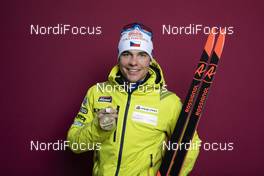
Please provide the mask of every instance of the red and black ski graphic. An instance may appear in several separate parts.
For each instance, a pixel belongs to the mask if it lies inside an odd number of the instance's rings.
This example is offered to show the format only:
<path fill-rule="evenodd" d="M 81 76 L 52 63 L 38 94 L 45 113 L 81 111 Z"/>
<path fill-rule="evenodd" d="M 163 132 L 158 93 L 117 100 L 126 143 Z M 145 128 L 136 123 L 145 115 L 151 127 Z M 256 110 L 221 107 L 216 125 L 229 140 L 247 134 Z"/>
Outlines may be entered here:
<path fill-rule="evenodd" d="M 211 55 L 213 49 L 215 38 L 215 32 L 213 31 L 209 35 L 203 52 L 199 63 L 196 70 L 189 90 L 184 103 L 178 120 L 174 131 L 169 142 L 171 143 L 184 144 L 188 143 L 192 138 L 196 129 L 209 91 L 210 86 L 213 80 L 214 75 L 216 72 L 217 65 L 221 55 L 223 49 L 225 38 L 225 34 L 221 32 L 217 40 L 212 56 L 210 60 L 210 64 L 208 66 L 208 61 Z M 164 158 L 158 174 L 162 176 L 179 176 L 188 148 L 184 148 L 180 150 L 171 150 L 167 151 Z"/>

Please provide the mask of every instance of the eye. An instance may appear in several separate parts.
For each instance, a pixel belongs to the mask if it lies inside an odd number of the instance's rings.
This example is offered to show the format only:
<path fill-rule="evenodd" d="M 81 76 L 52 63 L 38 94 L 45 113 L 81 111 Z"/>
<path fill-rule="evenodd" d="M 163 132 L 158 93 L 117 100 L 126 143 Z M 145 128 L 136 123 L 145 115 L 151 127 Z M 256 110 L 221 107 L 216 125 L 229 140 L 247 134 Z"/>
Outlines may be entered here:
<path fill-rule="evenodd" d="M 129 56 L 132 55 L 128 52 L 124 52 L 120 55 L 122 56 L 126 56 L 124 57 Z"/>
<path fill-rule="evenodd" d="M 141 52 L 140 51 L 139 56 L 143 57 L 147 57 L 148 56 L 146 52 Z"/>

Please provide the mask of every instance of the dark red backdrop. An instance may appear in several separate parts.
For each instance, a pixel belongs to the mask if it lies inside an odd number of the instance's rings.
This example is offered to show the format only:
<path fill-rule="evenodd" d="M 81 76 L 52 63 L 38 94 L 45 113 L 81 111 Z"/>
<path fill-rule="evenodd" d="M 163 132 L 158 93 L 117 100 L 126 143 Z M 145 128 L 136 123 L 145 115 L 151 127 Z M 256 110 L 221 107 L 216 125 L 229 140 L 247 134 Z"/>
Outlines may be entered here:
<path fill-rule="evenodd" d="M 1 84 L 1 97 L 0 101 L 1 113 L 1 175 L 80 175 L 90 175 L 91 163 L 91 154 L 75 155 L 68 151 L 30 151 L 30 140 L 37 140 L 45 142 L 52 142 L 65 139 L 66 133 L 79 107 L 87 88 L 98 81 L 104 81 L 111 67 L 116 63 L 117 45 L 121 26 L 134 21 L 140 21 L 153 28 L 154 33 L 155 56 L 163 68 L 169 88 L 174 91 L 183 99 L 187 90 L 206 38 L 204 34 L 194 35 L 162 35 L 162 24 L 168 24 L 179 26 L 194 24 L 229 26 L 234 26 L 234 35 L 228 35 L 219 69 L 202 117 L 199 128 L 200 137 L 205 142 L 234 142 L 234 151 L 202 151 L 191 175 L 260 175 L 264 173 L 262 169 L 263 151 L 264 144 L 262 135 L 263 119 L 262 111 L 263 85 L 263 42 L 263 5 L 261 1 L 246 1 L 234 2 L 225 0 L 212 2 L 208 0 L 203 2 L 197 1 L 165 1 L 161 2 L 125 1 L 104 2 L 86 1 L 19 1 L 4 1 L 1 6 L 1 62 L 0 66 Z M 30 35 L 30 24 L 54 25 L 59 23 L 75 25 L 96 26 L 102 26 L 103 35 L 93 36 L 34 36 Z"/>

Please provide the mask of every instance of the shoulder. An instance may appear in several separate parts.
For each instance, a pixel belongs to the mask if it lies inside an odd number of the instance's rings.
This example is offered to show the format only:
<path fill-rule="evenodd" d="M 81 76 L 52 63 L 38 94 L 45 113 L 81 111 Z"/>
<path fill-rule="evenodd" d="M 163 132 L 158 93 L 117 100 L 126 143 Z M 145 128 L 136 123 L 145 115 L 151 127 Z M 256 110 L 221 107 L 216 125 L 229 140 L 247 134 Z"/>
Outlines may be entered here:
<path fill-rule="evenodd" d="M 181 109 L 182 105 L 182 103 L 180 97 L 175 93 L 171 91 L 167 90 L 164 90 L 160 92 L 160 100 L 162 104 L 168 107 L 179 109 Z"/>
<path fill-rule="evenodd" d="M 178 95 L 177 97 L 177 94 L 173 92 L 166 89 L 167 90 L 161 90 L 160 93 L 160 100 L 173 101 L 181 101 L 179 97 Z"/>

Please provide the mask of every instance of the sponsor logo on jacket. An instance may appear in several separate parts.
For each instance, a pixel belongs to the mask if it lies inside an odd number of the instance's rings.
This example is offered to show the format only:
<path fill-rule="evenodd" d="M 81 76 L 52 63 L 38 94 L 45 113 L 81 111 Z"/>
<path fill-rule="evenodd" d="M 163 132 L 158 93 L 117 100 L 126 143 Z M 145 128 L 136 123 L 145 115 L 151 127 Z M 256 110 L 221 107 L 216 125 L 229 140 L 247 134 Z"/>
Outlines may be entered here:
<path fill-rule="evenodd" d="M 83 100 L 82 105 L 84 106 L 88 105 L 87 104 L 88 101 L 86 96 Z"/>
<path fill-rule="evenodd" d="M 80 112 L 84 114 L 87 114 L 88 113 L 88 109 L 84 107 L 81 107 L 79 111 Z"/>
<path fill-rule="evenodd" d="M 112 101 L 112 97 L 110 96 L 101 96 L 100 98 L 99 96 L 98 102 L 107 102 L 111 103 Z"/>
<path fill-rule="evenodd" d="M 137 110 L 147 112 L 153 113 L 157 114 L 158 113 L 158 109 L 153 108 L 149 107 L 142 106 L 140 105 L 136 105 L 135 108 Z"/>
<path fill-rule="evenodd" d="M 83 116 L 79 114 L 76 116 L 76 119 L 79 119 L 83 121 L 84 123 L 86 120 L 87 119 Z"/>
<path fill-rule="evenodd" d="M 74 121 L 73 125 L 81 127 L 84 125 L 82 122 L 78 121 Z"/>

